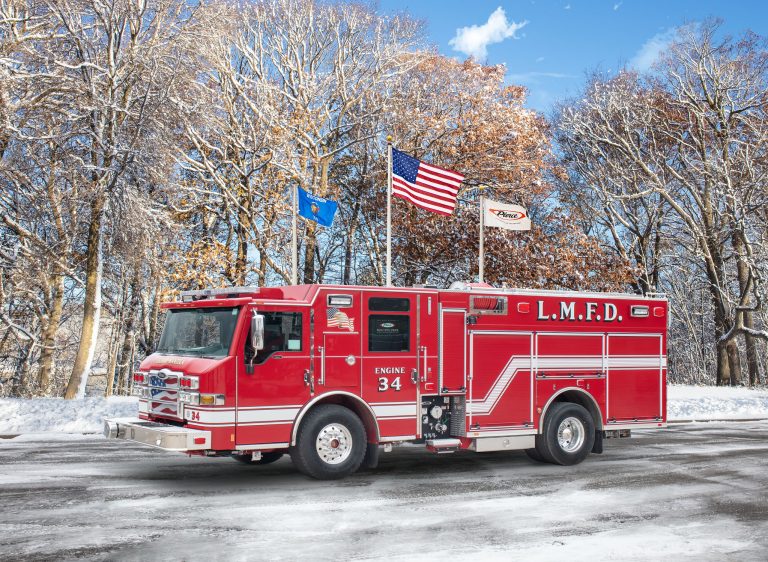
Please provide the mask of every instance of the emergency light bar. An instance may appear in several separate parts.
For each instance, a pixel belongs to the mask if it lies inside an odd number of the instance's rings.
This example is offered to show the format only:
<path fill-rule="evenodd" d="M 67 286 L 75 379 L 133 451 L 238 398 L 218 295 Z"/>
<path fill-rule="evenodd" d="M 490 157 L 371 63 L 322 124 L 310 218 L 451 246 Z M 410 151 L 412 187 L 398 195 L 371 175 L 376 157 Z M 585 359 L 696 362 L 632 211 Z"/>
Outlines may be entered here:
<path fill-rule="evenodd" d="M 220 297 L 229 298 L 237 298 L 237 297 L 249 294 L 259 293 L 260 288 L 256 287 L 228 287 L 230 288 L 210 289 L 183 291 L 181 295 L 182 302 L 190 302 L 212 298 Z"/>

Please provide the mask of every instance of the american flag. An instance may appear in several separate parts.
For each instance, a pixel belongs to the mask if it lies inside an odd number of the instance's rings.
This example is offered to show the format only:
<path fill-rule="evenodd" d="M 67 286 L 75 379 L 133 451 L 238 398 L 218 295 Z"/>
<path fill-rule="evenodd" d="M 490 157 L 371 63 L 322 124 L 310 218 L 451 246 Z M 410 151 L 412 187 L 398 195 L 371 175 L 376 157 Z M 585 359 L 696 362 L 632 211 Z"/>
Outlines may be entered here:
<path fill-rule="evenodd" d="M 393 148 L 392 153 L 392 195 L 405 199 L 426 210 L 443 215 L 451 215 L 455 209 L 458 190 L 464 178 L 460 173 L 428 164 Z"/>
<path fill-rule="evenodd" d="M 329 307 L 327 310 L 327 323 L 328 327 L 334 327 L 345 328 L 350 331 L 354 331 L 354 319 L 348 317 L 345 313 L 334 307 Z"/>

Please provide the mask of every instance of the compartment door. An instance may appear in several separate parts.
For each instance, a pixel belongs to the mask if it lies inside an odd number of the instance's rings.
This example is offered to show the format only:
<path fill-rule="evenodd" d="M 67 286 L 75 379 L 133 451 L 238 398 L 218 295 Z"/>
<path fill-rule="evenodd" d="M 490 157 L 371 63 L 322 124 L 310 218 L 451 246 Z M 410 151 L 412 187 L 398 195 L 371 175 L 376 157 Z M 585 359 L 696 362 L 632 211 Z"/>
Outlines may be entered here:
<path fill-rule="evenodd" d="M 494 428 L 508 428 L 512 429 L 533 427 L 533 386 L 532 357 L 533 337 L 531 333 L 492 331 L 475 331 L 470 333 L 470 398 L 468 402 L 468 411 L 471 429 Z"/>
<path fill-rule="evenodd" d="M 466 392 L 466 357 L 467 345 L 466 322 L 466 310 L 460 309 L 442 309 L 440 320 L 440 331 L 439 370 L 440 381 L 439 386 L 441 393 L 455 393 L 460 394 Z"/>
<path fill-rule="evenodd" d="M 661 420 L 663 416 L 663 400 L 665 359 L 663 355 L 662 338 L 660 334 L 609 334 L 607 340 L 607 390 L 608 398 L 607 417 L 609 421 Z"/>
<path fill-rule="evenodd" d="M 320 358 L 320 375 L 317 383 L 324 389 L 333 389 L 337 388 L 359 393 L 361 384 L 360 337 L 359 332 L 325 332 L 323 336 L 323 344 L 319 350 Z"/>

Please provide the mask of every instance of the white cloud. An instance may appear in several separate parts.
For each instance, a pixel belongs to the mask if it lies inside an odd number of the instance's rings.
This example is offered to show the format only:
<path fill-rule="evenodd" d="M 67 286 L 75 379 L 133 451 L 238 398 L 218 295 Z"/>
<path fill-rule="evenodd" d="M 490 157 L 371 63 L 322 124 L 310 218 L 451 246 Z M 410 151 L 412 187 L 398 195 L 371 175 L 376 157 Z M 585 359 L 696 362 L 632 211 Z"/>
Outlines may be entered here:
<path fill-rule="evenodd" d="M 509 38 L 516 38 L 515 33 L 526 25 L 529 21 L 511 22 L 507 20 L 506 13 L 502 7 L 498 7 L 489 17 L 486 23 L 482 25 L 474 25 L 457 29 L 456 36 L 448 42 L 455 51 L 461 52 L 478 60 L 484 60 L 487 56 L 487 45 L 498 43 Z"/>
<path fill-rule="evenodd" d="M 564 73 L 552 72 L 530 71 L 532 72 L 518 73 L 511 73 L 506 75 L 506 79 L 508 83 L 527 85 L 539 85 L 543 80 L 550 79 L 571 79 L 578 78 L 578 76 Z"/>
<path fill-rule="evenodd" d="M 543 62 L 545 59 L 545 57 L 541 56 L 536 58 L 535 62 Z"/>
<path fill-rule="evenodd" d="M 620 1 L 620 2 L 614 4 L 613 9 L 614 11 L 618 11 L 621 6 L 622 6 L 623 2 L 624 1 Z"/>
<path fill-rule="evenodd" d="M 566 4 L 563 9 L 566 10 L 570 10 L 571 8 L 571 4 Z"/>
<path fill-rule="evenodd" d="M 676 28 L 671 28 L 655 35 L 645 42 L 641 48 L 629 62 L 628 66 L 633 69 L 642 72 L 649 70 L 662 52 L 667 49 L 674 40 L 678 31 Z"/>

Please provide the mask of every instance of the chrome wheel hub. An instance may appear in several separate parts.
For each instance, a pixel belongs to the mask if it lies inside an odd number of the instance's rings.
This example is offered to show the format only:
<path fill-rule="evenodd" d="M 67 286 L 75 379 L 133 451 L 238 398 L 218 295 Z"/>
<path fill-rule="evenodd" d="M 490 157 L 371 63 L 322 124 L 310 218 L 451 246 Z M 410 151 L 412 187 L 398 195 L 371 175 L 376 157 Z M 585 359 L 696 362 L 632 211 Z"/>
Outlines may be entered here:
<path fill-rule="evenodd" d="M 558 444 L 563 451 L 571 453 L 580 449 L 584 442 L 586 432 L 583 423 L 578 418 L 572 417 L 568 417 L 561 422 L 558 428 L 557 434 Z"/>
<path fill-rule="evenodd" d="M 334 465 L 342 463 L 348 458 L 351 453 L 353 444 L 351 433 L 347 427 L 339 423 L 331 423 L 322 428 L 318 434 L 316 441 L 316 450 L 321 460 L 328 464 Z"/>

